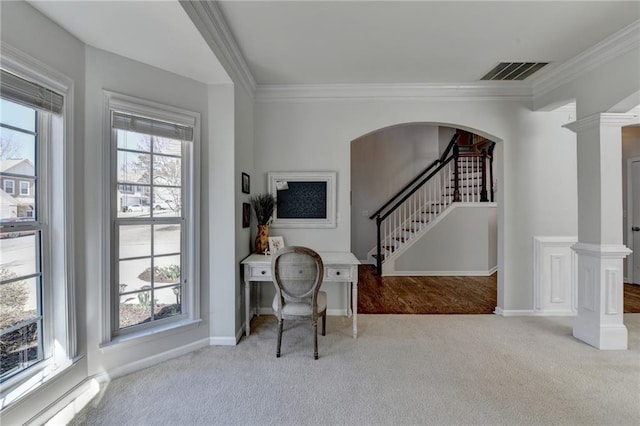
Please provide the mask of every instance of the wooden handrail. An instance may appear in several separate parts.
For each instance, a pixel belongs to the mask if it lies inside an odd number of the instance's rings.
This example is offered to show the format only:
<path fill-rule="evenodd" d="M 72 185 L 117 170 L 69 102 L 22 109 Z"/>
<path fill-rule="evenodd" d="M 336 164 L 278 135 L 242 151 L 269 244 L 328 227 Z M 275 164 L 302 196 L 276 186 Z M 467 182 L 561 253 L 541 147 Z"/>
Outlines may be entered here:
<path fill-rule="evenodd" d="M 447 160 L 440 164 L 437 168 L 418 184 L 414 190 L 408 193 L 401 199 L 390 209 L 386 213 L 380 217 L 380 221 L 385 219 L 396 209 L 405 201 L 412 195 L 416 192 L 415 191 L 423 185 L 439 172 L 450 162 L 456 158 L 455 156 L 450 156 Z"/>
<path fill-rule="evenodd" d="M 459 136 L 457 132 L 452 138 L 447 147 L 441 156 L 441 157 L 435 160 L 425 169 L 419 174 L 410 182 L 407 184 L 374 213 L 368 218 L 371 220 L 379 216 L 381 212 L 385 210 L 391 204 L 406 191 L 413 186 L 415 186 L 409 195 L 413 193 L 419 187 L 424 183 L 424 181 L 418 185 L 415 185 L 419 179 L 427 173 L 434 167 L 438 164 L 444 162 L 447 156 L 454 147 Z M 393 208 L 390 210 L 393 211 Z"/>

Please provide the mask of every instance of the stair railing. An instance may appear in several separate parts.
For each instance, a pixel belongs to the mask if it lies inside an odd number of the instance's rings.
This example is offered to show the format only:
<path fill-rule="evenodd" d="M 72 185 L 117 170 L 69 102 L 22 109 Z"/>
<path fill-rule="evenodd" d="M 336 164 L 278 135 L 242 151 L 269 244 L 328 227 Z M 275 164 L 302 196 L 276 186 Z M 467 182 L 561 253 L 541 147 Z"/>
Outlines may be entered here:
<path fill-rule="evenodd" d="M 391 226 L 402 225 L 412 230 L 415 224 L 420 230 L 423 223 L 417 218 L 411 216 L 425 208 L 432 209 L 425 204 L 434 200 L 426 198 L 436 197 L 441 200 L 443 177 L 439 177 L 437 185 L 433 183 L 427 188 L 424 184 L 439 174 L 445 167 L 458 158 L 458 147 L 456 143 L 460 134 L 456 133 L 452 138 L 441 156 L 433 162 L 415 178 L 405 186 L 373 214 L 369 218 L 376 219 L 377 233 L 377 254 L 376 258 L 377 268 L 377 273 L 381 275 L 382 265 L 382 247 L 383 243 L 382 230 L 382 223 L 393 214 L 392 220 L 387 221 L 386 243 L 390 245 L 395 243 L 391 241 L 392 236 L 390 232 Z M 457 175 L 455 180 L 449 177 L 449 181 L 453 181 L 456 187 L 450 197 L 452 201 L 455 195 L 459 192 Z M 449 167 L 447 171 L 449 175 L 457 172 L 458 167 Z M 430 219 L 434 212 L 429 212 Z M 398 211 L 402 205 L 404 207 Z M 418 192 L 420 188 L 424 189 Z"/>
<path fill-rule="evenodd" d="M 455 143 L 459 136 L 457 132 L 452 138 L 447 147 L 441 156 L 441 157 L 435 160 L 429 165 L 411 181 L 407 184 L 373 214 L 368 218 L 372 220 L 382 214 L 392 203 L 400 198 L 404 194 L 411 191 L 411 187 L 415 191 L 419 185 L 420 179 L 444 161 L 455 146 Z"/>

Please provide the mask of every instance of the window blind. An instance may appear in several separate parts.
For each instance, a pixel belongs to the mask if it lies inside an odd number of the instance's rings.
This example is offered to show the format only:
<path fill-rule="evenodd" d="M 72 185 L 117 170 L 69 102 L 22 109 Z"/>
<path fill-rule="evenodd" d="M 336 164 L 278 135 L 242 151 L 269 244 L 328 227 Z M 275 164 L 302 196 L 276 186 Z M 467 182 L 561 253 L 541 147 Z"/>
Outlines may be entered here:
<path fill-rule="evenodd" d="M 112 127 L 117 129 L 152 135 L 155 136 L 188 141 L 193 141 L 193 128 L 176 124 L 133 115 L 114 111 L 112 114 Z"/>
<path fill-rule="evenodd" d="M 29 81 L 7 71 L 2 68 L 0 76 L 0 97 L 28 107 L 58 114 L 63 112 L 64 97 L 57 93 L 38 84 Z"/>

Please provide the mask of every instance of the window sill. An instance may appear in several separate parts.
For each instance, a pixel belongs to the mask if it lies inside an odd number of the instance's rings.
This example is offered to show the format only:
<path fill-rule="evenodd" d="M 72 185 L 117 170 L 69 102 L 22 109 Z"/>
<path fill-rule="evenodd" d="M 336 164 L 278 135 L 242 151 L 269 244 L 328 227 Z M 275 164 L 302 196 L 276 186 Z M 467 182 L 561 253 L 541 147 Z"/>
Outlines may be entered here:
<path fill-rule="evenodd" d="M 25 396 L 33 392 L 42 386 L 66 372 L 84 358 L 84 354 L 72 360 L 68 359 L 57 364 L 51 359 L 42 362 L 30 369 L 25 370 L 24 374 L 20 374 L 4 383 L 0 388 L 0 409 L 4 410 L 11 405 L 15 403 Z"/>
<path fill-rule="evenodd" d="M 189 319 L 182 321 L 164 325 L 128 334 L 115 337 L 111 341 L 103 343 L 98 347 L 104 352 L 116 348 L 120 348 L 137 344 L 145 343 L 155 339 L 165 337 L 174 334 L 197 328 L 202 321 L 201 319 L 193 320 Z"/>

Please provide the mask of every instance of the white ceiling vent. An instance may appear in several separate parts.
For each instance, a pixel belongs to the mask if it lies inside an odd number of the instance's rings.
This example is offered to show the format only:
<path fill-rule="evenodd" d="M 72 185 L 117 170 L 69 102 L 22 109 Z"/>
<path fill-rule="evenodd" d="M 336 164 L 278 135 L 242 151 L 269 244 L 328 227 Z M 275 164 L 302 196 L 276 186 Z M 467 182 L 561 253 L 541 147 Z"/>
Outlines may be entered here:
<path fill-rule="evenodd" d="M 501 62 L 481 78 L 481 80 L 523 80 L 530 76 L 548 64 L 548 62 Z"/>

